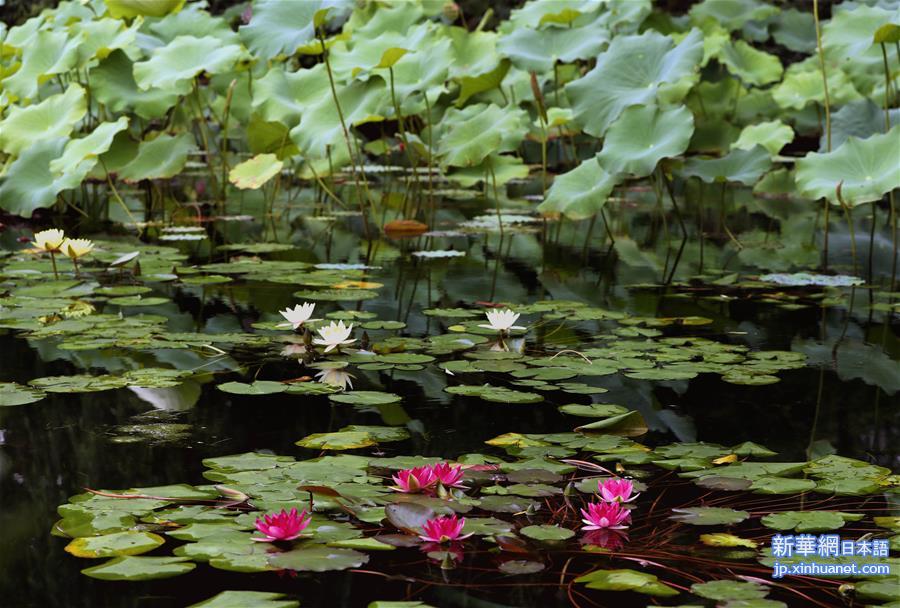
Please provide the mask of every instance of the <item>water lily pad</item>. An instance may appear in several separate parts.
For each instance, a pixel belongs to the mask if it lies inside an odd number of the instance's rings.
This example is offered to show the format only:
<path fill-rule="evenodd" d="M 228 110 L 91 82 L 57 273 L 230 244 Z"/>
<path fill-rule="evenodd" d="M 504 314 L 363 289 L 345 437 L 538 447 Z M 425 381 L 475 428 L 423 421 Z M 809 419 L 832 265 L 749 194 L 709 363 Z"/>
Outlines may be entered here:
<path fill-rule="evenodd" d="M 696 583 L 691 586 L 691 591 L 695 594 L 708 599 L 723 601 L 728 600 L 747 600 L 760 599 L 766 596 L 769 590 L 758 583 L 746 581 L 728 580 L 716 580 L 703 583 Z"/>
<path fill-rule="evenodd" d="M 283 162 L 277 158 L 275 154 L 260 154 L 233 167 L 229 174 L 229 181 L 240 189 L 257 189 L 261 187 L 281 171 Z"/>
<path fill-rule="evenodd" d="M 900 166 L 893 161 L 900 155 L 900 124 L 889 132 L 864 139 L 851 137 L 834 151 L 824 154 L 810 153 L 797 161 L 796 181 L 801 194 L 813 199 L 825 198 L 835 204 L 839 203 L 836 190 L 841 183 L 841 195 L 846 204 L 852 207 L 881 199 L 887 192 L 900 187 Z"/>
<path fill-rule="evenodd" d="M 451 386 L 444 389 L 446 392 L 457 395 L 478 397 L 487 401 L 510 404 L 538 403 L 544 400 L 543 396 L 533 393 L 514 390 L 487 384 L 481 386 L 463 385 L 455 386 Z"/>
<path fill-rule="evenodd" d="M 223 591 L 207 600 L 192 605 L 188 608 L 296 608 L 300 606 L 300 602 L 293 600 L 283 600 L 284 594 L 280 593 L 256 591 Z"/>
<path fill-rule="evenodd" d="M 546 567 L 543 563 L 529 560 L 508 560 L 500 564 L 498 568 L 503 573 L 512 575 L 523 574 L 533 574 L 544 570 Z"/>
<path fill-rule="evenodd" d="M 684 523 L 695 525 L 729 525 L 739 523 L 747 519 L 751 515 L 747 512 L 728 508 L 708 507 L 689 507 L 685 508 L 672 509 L 674 514 L 671 518 Z"/>
<path fill-rule="evenodd" d="M 14 383 L 0 383 L 0 407 L 5 406 L 13 406 L 33 403 L 42 400 L 46 395 L 43 391 Z"/>
<path fill-rule="evenodd" d="M 398 395 L 391 393 L 376 391 L 353 391 L 349 392 L 329 395 L 329 400 L 340 403 L 356 405 L 383 405 L 400 402 L 403 399 Z"/>
<path fill-rule="evenodd" d="M 137 555 L 151 551 L 163 544 L 165 540 L 159 535 L 147 532 L 135 531 L 127 531 L 97 536 L 89 536 L 77 538 L 72 541 L 66 546 L 65 550 L 76 557 L 91 558 Z"/>
<path fill-rule="evenodd" d="M 228 393 L 242 395 L 264 395 L 284 392 L 289 389 L 289 385 L 280 382 L 266 381 L 255 381 L 252 383 L 230 382 L 217 385 L 218 390 Z"/>
<path fill-rule="evenodd" d="M 757 548 L 758 544 L 756 541 L 739 537 L 731 534 L 723 533 L 712 533 L 710 534 L 701 534 L 700 539 L 703 544 L 716 547 L 744 547 L 752 549 Z"/>
<path fill-rule="evenodd" d="M 761 518 L 761 523 L 767 527 L 778 530 L 794 530 L 801 533 L 830 531 L 840 528 L 848 521 L 859 521 L 864 515 L 832 511 L 787 511 L 778 513 L 772 513 Z"/>
<path fill-rule="evenodd" d="M 300 571 L 321 572 L 340 570 L 359 567 L 367 562 L 369 558 L 366 554 L 354 550 L 317 546 L 304 546 L 304 547 L 281 553 L 273 554 L 269 559 L 270 565 L 275 568 Z"/>
<path fill-rule="evenodd" d="M 541 541 L 559 541 L 571 538 L 576 534 L 573 530 L 554 525 L 532 525 L 522 528 L 519 532 L 526 537 Z"/>
<path fill-rule="evenodd" d="M 126 581 L 136 581 L 151 580 L 174 577 L 191 571 L 197 566 L 183 557 L 162 557 L 124 556 L 115 558 L 100 565 L 82 570 L 82 573 L 90 577 L 103 580 Z"/>
<path fill-rule="evenodd" d="M 649 573 L 626 569 L 618 570 L 597 570 L 577 578 L 574 582 L 585 584 L 588 588 L 609 591 L 631 591 L 654 596 L 673 596 L 678 595 L 678 591 L 660 582 L 656 576 Z"/>

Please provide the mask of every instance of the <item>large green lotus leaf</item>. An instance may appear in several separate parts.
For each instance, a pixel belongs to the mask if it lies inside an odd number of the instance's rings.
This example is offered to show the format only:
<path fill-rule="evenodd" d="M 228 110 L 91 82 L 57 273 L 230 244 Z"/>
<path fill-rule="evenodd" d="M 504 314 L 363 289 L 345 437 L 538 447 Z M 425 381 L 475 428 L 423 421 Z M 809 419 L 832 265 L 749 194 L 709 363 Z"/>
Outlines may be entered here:
<path fill-rule="evenodd" d="M 494 70 L 502 59 L 496 50 L 498 34 L 494 32 L 470 32 L 461 27 L 450 27 L 449 33 L 452 44 L 452 59 L 449 69 L 449 77 L 454 78 L 465 76 L 477 76 Z"/>
<path fill-rule="evenodd" d="M 463 107 L 472 96 L 500 87 L 502 82 L 509 70 L 511 64 L 508 59 L 502 59 L 495 69 L 477 76 L 461 76 L 457 78 L 459 85 L 459 94 L 455 104 L 457 108 Z"/>
<path fill-rule="evenodd" d="M 165 539 L 159 535 L 147 532 L 135 531 L 124 531 L 105 535 L 80 537 L 73 540 L 64 548 L 67 552 L 77 557 L 90 558 L 111 557 L 142 554 L 151 551 L 164 544 Z"/>
<path fill-rule="evenodd" d="M 138 16 L 160 17 L 177 12 L 184 6 L 186 0 L 106 0 L 105 3 L 111 16 L 118 19 L 140 17 Z"/>
<path fill-rule="evenodd" d="M 87 68 L 96 60 L 102 60 L 109 56 L 114 50 L 122 49 L 128 52 L 134 52 L 135 38 L 143 22 L 142 19 L 136 19 L 131 26 L 127 27 L 121 20 L 106 18 L 96 20 L 76 22 L 72 26 L 72 31 L 82 34 L 83 40 L 78 49 L 78 68 Z M 93 74 L 91 74 L 91 85 L 93 85 Z"/>
<path fill-rule="evenodd" d="M 50 170 L 50 163 L 62 154 L 66 139 L 60 138 L 39 141 L 24 152 L 11 164 L 0 186 L 0 208 L 12 214 L 28 217 L 38 208 L 50 206 L 56 201 L 56 196 L 63 188 L 57 177 Z"/>
<path fill-rule="evenodd" d="M 493 104 L 475 104 L 462 109 L 452 108 L 446 112 L 441 125 L 443 132 L 438 139 L 438 154 L 445 166 L 465 167 L 478 165 L 491 154 L 514 150 L 519 144 L 527 129 L 525 113 L 519 109 L 501 108 Z"/>
<path fill-rule="evenodd" d="M 280 172 L 284 163 L 274 154 L 259 154 L 233 167 L 229 173 L 229 181 L 240 189 L 258 189 Z"/>
<path fill-rule="evenodd" d="M 312 103 L 303 107 L 300 123 L 290 131 L 290 135 L 293 142 L 297 145 L 304 156 L 322 159 L 328 158 L 328 150 L 331 149 L 332 159 L 335 165 L 339 164 L 337 159 L 346 159 L 347 147 L 340 121 L 333 99 L 326 84 L 324 89 L 318 90 Z M 337 86 L 337 95 L 347 126 L 364 124 L 368 122 L 380 122 L 383 118 L 383 113 L 390 113 L 390 97 L 384 80 L 380 77 L 373 77 L 366 81 L 354 81 L 344 86 Z"/>
<path fill-rule="evenodd" d="M 150 31 L 161 39 L 163 43 L 167 43 L 182 35 L 190 35 L 198 37 L 211 36 L 217 37 L 225 43 L 241 43 L 238 34 L 232 30 L 227 20 L 221 15 L 211 15 L 204 7 L 204 3 L 192 2 L 176 13 L 169 14 L 160 19 L 148 20 L 147 26 Z"/>
<path fill-rule="evenodd" d="M 311 546 L 307 545 L 287 552 L 273 554 L 269 559 L 269 564 L 274 567 L 280 569 L 315 572 L 324 572 L 358 567 L 368 562 L 368 555 L 354 550 L 317 546 Z"/>
<path fill-rule="evenodd" d="M 280 161 L 300 153 L 290 139 L 288 126 L 276 121 L 266 121 L 257 114 L 253 114 L 247 125 L 247 143 L 250 150 L 253 154 L 270 154 L 274 153 Z"/>
<path fill-rule="evenodd" d="M 38 104 L 24 107 L 12 106 L 7 115 L 0 123 L 0 150 L 15 156 L 38 142 L 68 136 L 87 111 L 85 90 L 79 85 L 72 83 L 64 93 L 51 96 Z"/>
<path fill-rule="evenodd" d="M 772 155 L 778 154 L 785 145 L 794 140 L 794 132 L 792 128 L 779 120 L 774 120 L 747 126 L 741 132 L 737 140 L 731 145 L 732 149 L 750 150 L 757 145 L 761 145 Z"/>
<path fill-rule="evenodd" d="M 253 95 L 252 106 L 265 120 L 278 122 L 293 128 L 299 123 L 302 114 L 321 99 L 329 86 L 327 74 L 324 64 L 318 64 L 312 68 L 290 72 L 280 65 L 273 65 L 263 77 L 253 82 Z"/>
<path fill-rule="evenodd" d="M 585 160 L 576 168 L 555 178 L 546 198 L 537 208 L 540 213 L 558 212 L 573 219 L 584 219 L 599 213 L 607 201 L 612 190 L 620 181 L 619 176 L 606 171 L 595 158 Z"/>
<path fill-rule="evenodd" d="M 685 106 L 661 109 L 653 105 L 628 107 L 609 129 L 604 140 L 603 149 L 596 158 L 608 173 L 628 173 L 635 177 L 643 177 L 651 174 L 660 160 L 682 154 L 687 148 L 694 131 L 694 116 Z"/>
<path fill-rule="evenodd" d="M 526 28 L 515 28 L 507 35 L 501 38 L 498 44 L 498 50 L 512 60 L 513 64 L 524 70 L 542 73 L 552 70 L 555 62 L 571 63 L 580 59 L 587 59 L 595 56 L 604 48 L 610 37 L 605 28 L 595 27 L 581 27 L 572 29 L 552 28 L 541 30 Z"/>
<path fill-rule="evenodd" d="M 192 605 L 188 608 L 296 608 L 300 606 L 300 602 L 293 600 L 283 600 L 284 594 L 272 592 L 252 591 L 224 591 L 209 599 Z"/>
<path fill-rule="evenodd" d="M 814 52 L 816 48 L 815 25 L 814 15 L 810 12 L 790 8 L 782 10 L 770 23 L 770 32 L 774 40 L 779 44 L 795 52 L 807 54 Z"/>
<path fill-rule="evenodd" d="M 594 571 L 575 579 L 576 583 L 586 584 L 587 588 L 608 591 L 631 591 L 654 596 L 671 596 L 678 595 L 678 591 L 660 582 L 656 576 L 649 573 L 627 569 L 611 570 L 601 570 Z"/>
<path fill-rule="evenodd" d="M 727 68 L 729 72 L 736 76 L 746 83 L 758 86 L 769 84 L 780 80 L 783 72 L 783 67 L 777 56 L 758 50 L 742 40 L 724 45 L 718 56 L 719 61 Z"/>
<path fill-rule="evenodd" d="M 864 139 L 852 137 L 831 153 L 810 153 L 797 161 L 796 181 L 801 195 L 814 199 L 826 198 L 833 203 L 838 203 L 836 188 L 840 183 L 842 197 L 848 205 L 853 206 L 879 200 L 887 193 L 900 186 L 900 124 L 889 132 Z"/>
<path fill-rule="evenodd" d="M 0 407 L 7 406 L 13 406 L 27 404 L 39 401 L 46 396 L 43 391 L 13 383 L 2 382 L 0 385 Z"/>
<path fill-rule="evenodd" d="M 885 129 L 885 117 L 883 108 L 867 99 L 852 102 L 842 107 L 836 112 L 832 113 L 831 130 L 831 141 L 832 149 L 836 149 L 852 136 L 864 139 L 876 134 L 883 133 Z M 900 108 L 889 109 L 890 125 L 900 124 Z M 827 151 L 827 134 L 823 132 L 820 138 L 819 148 L 821 152 Z"/>
<path fill-rule="evenodd" d="M 822 75 L 817 66 L 809 65 L 793 64 L 786 72 L 783 81 L 772 88 L 772 97 L 778 106 L 784 109 L 802 110 L 809 102 L 824 104 L 825 99 Z M 844 71 L 835 65 L 831 65 L 826 69 L 827 75 L 830 102 L 833 107 L 840 106 L 862 97 Z"/>
<path fill-rule="evenodd" d="M 705 0 L 693 6 L 689 13 L 692 21 L 697 24 L 709 21 L 720 24 L 730 31 L 741 29 L 750 21 L 764 21 L 780 12 L 778 8 L 760 0 Z"/>
<path fill-rule="evenodd" d="M 172 136 L 163 134 L 150 141 L 143 141 L 139 144 L 136 156 L 118 171 L 118 176 L 125 181 L 135 182 L 147 179 L 162 179 L 171 177 L 179 173 L 183 168 L 186 162 L 188 154 L 196 148 L 193 136 L 189 133 L 183 133 L 176 136 Z"/>
<path fill-rule="evenodd" d="M 58 176 L 59 182 L 65 189 L 77 188 L 97 163 L 99 155 L 105 153 L 110 147 L 116 134 L 128 128 L 129 118 L 124 116 L 115 121 L 103 123 L 97 126 L 90 134 L 85 137 L 68 141 L 61 157 L 50 162 L 50 169 L 52 173 Z"/>
<path fill-rule="evenodd" d="M 674 83 L 693 73 L 703 54 L 703 37 L 699 30 L 693 29 L 677 46 L 671 38 L 650 30 L 641 35 L 615 37 L 607 50 L 598 56 L 596 65 L 586 76 L 564 86 L 571 103 L 575 121 L 582 125 L 588 134 L 601 137 L 626 107 L 652 103 L 656 100 L 659 87 L 665 83 Z"/>
<path fill-rule="evenodd" d="M 691 158 L 685 162 L 682 171 L 685 176 L 698 177 L 706 183 L 729 182 L 737 182 L 746 185 L 752 185 L 771 168 L 771 158 L 769 152 L 761 146 L 756 145 L 749 150 L 735 149 L 722 158 Z"/>
<path fill-rule="evenodd" d="M 418 106 L 424 105 L 414 93 L 426 93 L 430 103 L 434 105 L 441 93 L 446 91 L 445 83 L 451 63 L 451 42 L 449 38 L 438 38 L 434 34 L 429 41 L 415 53 L 406 55 L 394 66 L 395 94 L 401 102 L 401 110 L 404 114 L 419 113 L 423 108 Z"/>
<path fill-rule="evenodd" d="M 186 94 L 192 89 L 192 78 L 202 73 L 215 74 L 229 71 L 243 55 L 243 49 L 237 44 L 223 44 L 220 39 L 210 36 L 199 38 L 192 36 L 179 36 L 167 45 L 154 50 L 149 59 L 134 64 L 133 71 L 135 81 L 139 89 L 144 90 L 154 88 L 175 91 L 181 94 Z"/>
<path fill-rule="evenodd" d="M 134 581 L 152 580 L 172 577 L 187 573 L 195 568 L 196 564 L 187 561 L 186 557 L 168 557 L 124 556 L 115 558 L 100 565 L 85 569 L 81 572 L 89 577 L 103 580 Z"/>
<path fill-rule="evenodd" d="M 145 119 L 161 117 L 177 102 L 180 96 L 177 92 L 159 89 L 139 90 L 133 75 L 133 64 L 125 52 L 116 49 L 90 73 L 93 96 L 113 112 L 132 112 Z"/>
<path fill-rule="evenodd" d="M 23 50 L 21 66 L 17 72 L 0 82 L 3 89 L 21 98 L 31 99 L 36 97 L 40 84 L 56 75 L 66 73 L 76 65 L 78 58 L 78 48 L 83 39 L 81 36 L 71 37 L 65 32 L 59 31 L 41 30 Z"/>
<path fill-rule="evenodd" d="M 897 21 L 897 13 L 878 7 L 860 5 L 852 9 L 837 10 L 831 19 L 822 26 L 822 45 L 826 58 L 838 61 L 857 58 L 867 52 L 873 44 L 875 32 L 883 25 Z M 880 59 L 880 49 L 878 55 Z"/>
<path fill-rule="evenodd" d="M 478 166 L 455 169 L 446 176 L 449 180 L 458 183 L 461 187 L 466 188 L 473 186 L 482 181 L 490 185 L 495 181 L 498 186 L 504 185 L 514 179 L 525 179 L 529 173 L 529 168 L 519 156 L 500 155 L 496 154 L 488 157 Z"/>
<path fill-rule="evenodd" d="M 287 2 L 283 0 L 256 0 L 253 4 L 253 13 L 249 24 L 240 27 L 239 34 L 250 51 L 264 59 L 268 60 L 280 55 L 292 55 L 301 47 L 315 40 L 316 36 L 316 23 L 321 21 L 329 9 L 347 4 L 344 0 L 305 0 L 301 2 Z"/>

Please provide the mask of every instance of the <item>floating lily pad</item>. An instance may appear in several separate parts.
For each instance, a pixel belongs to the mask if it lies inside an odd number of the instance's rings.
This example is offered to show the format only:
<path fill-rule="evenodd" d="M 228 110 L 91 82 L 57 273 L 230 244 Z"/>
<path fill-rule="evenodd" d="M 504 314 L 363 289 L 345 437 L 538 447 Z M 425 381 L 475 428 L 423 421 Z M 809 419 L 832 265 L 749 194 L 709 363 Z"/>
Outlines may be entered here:
<path fill-rule="evenodd" d="M 65 550 L 76 557 L 89 558 L 111 557 L 137 555 L 154 550 L 165 542 L 164 538 L 154 533 L 135 531 L 128 531 L 96 536 L 89 536 L 76 538 L 66 546 Z"/>
<path fill-rule="evenodd" d="M 264 395 L 285 392 L 289 389 L 288 385 L 280 382 L 266 381 L 255 381 L 252 383 L 230 382 L 221 384 L 217 386 L 218 390 L 228 393 L 240 395 Z"/>
<path fill-rule="evenodd" d="M 684 523 L 695 525 L 729 525 L 739 523 L 747 519 L 751 515 L 747 512 L 728 508 L 708 507 L 690 507 L 686 508 L 671 509 L 675 513 L 671 518 Z"/>
<path fill-rule="evenodd" d="M 197 566 L 183 557 L 168 557 L 125 556 L 115 558 L 100 565 L 82 570 L 82 573 L 92 578 L 117 581 L 136 581 L 151 580 L 174 577 L 191 571 Z"/>
<path fill-rule="evenodd" d="M 553 525 L 532 525 L 522 528 L 519 532 L 526 537 L 541 541 L 559 541 L 571 538 L 576 534 L 573 530 Z"/>
<path fill-rule="evenodd" d="M 365 564 L 368 560 L 368 555 L 354 550 L 317 546 L 304 546 L 304 547 L 281 553 L 273 554 L 269 559 L 270 565 L 276 568 L 299 571 L 322 572 L 355 568 Z"/>
<path fill-rule="evenodd" d="M 649 573 L 626 569 L 619 570 L 598 570 L 577 578 L 574 582 L 585 584 L 588 588 L 609 591 L 631 591 L 654 596 L 673 596 L 678 595 L 678 591 L 660 582 L 656 576 Z"/>
<path fill-rule="evenodd" d="M 19 385 L 15 383 L 0 383 L 0 406 L 13 406 L 33 403 L 42 400 L 46 395 L 43 391 L 37 389 Z"/>
<path fill-rule="evenodd" d="M 391 393 L 376 391 L 353 391 L 349 392 L 329 395 L 329 400 L 340 403 L 356 405 L 384 405 L 401 402 L 402 398 L 398 395 Z"/>

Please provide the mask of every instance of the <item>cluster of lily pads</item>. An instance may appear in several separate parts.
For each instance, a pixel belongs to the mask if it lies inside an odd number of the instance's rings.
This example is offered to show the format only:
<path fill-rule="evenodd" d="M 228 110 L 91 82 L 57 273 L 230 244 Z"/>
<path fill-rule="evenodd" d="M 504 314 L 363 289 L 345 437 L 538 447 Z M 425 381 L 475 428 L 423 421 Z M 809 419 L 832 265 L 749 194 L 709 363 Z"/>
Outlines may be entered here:
<path fill-rule="evenodd" d="M 672 444 L 651 449 L 607 433 L 585 431 L 527 436 L 508 434 L 487 443 L 507 450 L 506 458 L 487 453 L 463 454 L 452 463 L 434 457 L 348 453 L 300 459 L 257 452 L 205 459 L 207 484 L 87 491 L 61 506 L 53 534 L 71 539 L 65 550 L 77 557 L 104 561 L 86 568 L 84 574 L 98 579 L 134 581 L 177 576 L 205 566 L 236 572 L 293 571 L 303 573 L 379 566 L 379 555 L 393 554 L 391 570 L 420 551 L 447 573 L 487 558 L 498 576 L 533 576 L 551 566 L 546 557 L 563 550 L 578 564 L 570 573 L 563 570 L 559 584 L 609 592 L 630 591 L 662 598 L 689 595 L 742 605 L 772 608 L 789 605 L 765 595 L 784 597 L 782 588 L 756 573 L 773 564 L 765 542 L 772 530 L 803 533 L 839 530 L 843 535 L 888 538 L 896 550 L 900 527 L 884 499 L 898 490 L 898 478 L 887 469 L 836 455 L 794 464 L 770 460 L 774 453 L 759 445 Z M 847 587 L 860 598 L 896 600 L 897 560 L 890 557 L 891 577 L 859 578 Z M 825 601 L 837 601 L 833 588 L 810 579 L 805 591 Z M 366 428 L 381 445 L 404 439 L 404 435 L 386 427 Z M 858 509 L 848 498 L 867 495 L 870 509 Z M 694 555 L 704 556 L 686 572 L 677 563 Z M 428 582 L 430 574 L 405 571 L 407 579 Z M 564 457 L 553 451 L 552 446 L 565 446 L 579 457 Z M 319 445 L 327 451 L 359 448 L 354 445 Z M 714 580 L 689 585 L 698 573 Z M 645 565 L 640 569 L 627 567 L 636 559 Z M 637 489 L 646 497 L 635 503 Z M 693 480 L 694 490 L 683 488 Z"/>

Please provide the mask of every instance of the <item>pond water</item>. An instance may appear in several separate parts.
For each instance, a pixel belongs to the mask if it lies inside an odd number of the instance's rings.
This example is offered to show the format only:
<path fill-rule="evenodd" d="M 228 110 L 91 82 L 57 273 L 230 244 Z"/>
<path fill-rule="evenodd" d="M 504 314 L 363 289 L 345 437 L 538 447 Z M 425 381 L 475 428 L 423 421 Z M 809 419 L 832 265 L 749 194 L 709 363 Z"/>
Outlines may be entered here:
<path fill-rule="evenodd" d="M 381 239 L 366 248 L 357 217 L 279 222 L 277 238 L 283 250 L 261 254 L 211 248 L 210 243 L 233 239 L 233 225 L 211 223 L 203 241 L 139 246 L 127 236 L 97 245 L 115 250 L 140 249 L 149 262 L 168 255 L 181 270 L 179 277 L 143 274 L 94 277 L 105 284 L 151 287 L 141 298 L 159 297 L 151 306 L 117 306 L 101 289 L 84 297 L 102 313 L 164 316 L 165 323 L 153 331 L 174 336 L 268 335 L 271 341 L 256 345 L 229 338 L 212 348 L 129 348 L 107 344 L 65 344 L 78 336 L 66 331 L 34 338 L 9 328 L 0 339 L 0 360 L 6 382 L 89 373 L 119 374 L 141 367 L 189 370 L 189 377 L 173 388 L 122 387 L 98 392 L 49 392 L 39 404 L 0 408 L 0 524 L 4 528 L 0 585 L 6 606 L 185 606 L 223 590 L 272 590 L 299 597 L 304 606 L 363 606 L 374 599 L 420 599 L 440 606 L 644 605 L 640 596 L 626 600 L 559 583 L 607 559 L 626 569 L 644 561 L 665 560 L 655 573 L 686 585 L 733 572 L 768 577 L 755 561 L 737 555 L 733 564 L 717 564 L 715 554 L 697 549 L 693 526 L 673 526 L 667 510 L 678 506 L 725 505 L 757 513 L 796 507 L 888 514 L 886 496 L 766 495 L 699 488 L 661 468 L 643 474 L 648 487 L 640 504 L 657 510 L 636 516 L 625 546 L 612 558 L 581 550 L 578 538 L 507 555 L 483 544 L 467 548 L 454 570 L 414 548 L 374 553 L 361 571 L 289 576 L 285 571 L 238 575 L 203 565 L 177 578 L 149 582 L 105 582 L 79 574 L 86 562 L 62 551 L 68 540 L 49 535 L 57 518 L 56 506 L 86 489 L 136 488 L 205 482 L 203 459 L 255 451 L 296 457 L 300 461 L 321 452 L 298 447 L 294 442 L 313 433 L 337 431 L 349 425 L 383 425 L 407 429 L 409 438 L 349 452 L 374 457 L 425 455 L 452 459 L 468 453 L 504 456 L 484 442 L 505 434 L 568 433 L 584 419 L 559 411 L 562 404 L 615 403 L 640 412 L 649 430 L 639 441 L 647 446 L 688 445 L 681 457 L 708 457 L 698 442 L 730 446 L 754 441 L 778 453 L 777 461 L 802 462 L 834 453 L 887 467 L 897 466 L 900 424 L 898 424 L 895 328 L 854 288 L 783 287 L 749 280 L 758 275 L 735 263 L 700 273 L 696 250 L 684 254 L 668 287 L 659 283 L 671 270 L 656 265 L 672 244 L 653 232 L 653 218 L 634 210 L 628 196 L 613 211 L 617 220 L 636 227 L 645 259 L 632 255 L 622 236 L 612 247 L 602 230 L 586 233 L 586 222 L 546 228 L 540 223 L 507 224 L 503 234 L 483 222 L 467 229 L 465 221 L 491 211 L 486 200 L 445 201 L 434 236 Z M 334 282 L 342 272 L 370 292 L 368 300 L 317 301 L 316 316 L 339 312 L 373 313 L 355 323 L 396 322 L 397 329 L 366 329 L 369 344 L 376 352 L 405 352 L 400 336 L 418 339 L 461 331 L 480 318 L 480 310 L 492 302 L 539 311 L 536 302 L 564 302 L 561 314 L 526 312 L 524 337 L 507 340 L 505 357 L 490 358 L 493 341 L 472 345 L 468 353 L 487 353 L 484 368 L 449 372 L 432 362 L 406 370 L 349 358 L 353 390 L 383 391 L 401 396 L 395 404 L 336 404 L 326 396 L 283 392 L 262 395 L 229 394 L 216 387 L 228 381 L 288 380 L 314 375 L 322 369 L 297 364 L 303 339 L 273 328 L 279 310 L 296 303 L 297 282 L 264 276 L 229 274 L 230 282 L 189 285 L 185 278 L 217 274 L 224 269 L 203 265 L 227 260 L 254 265 L 262 260 L 321 265 L 298 283 Z M 573 381 L 608 390 L 596 395 L 544 390 L 542 403 L 492 402 L 443 390 L 457 384 L 516 387 L 517 359 L 596 347 L 601 335 L 612 350 L 619 343 L 697 336 L 754 352 L 802 352 L 801 364 L 776 372 L 773 384 L 726 382 L 720 373 L 689 373 L 683 378 L 642 379 L 615 370 L 577 377 Z M 790 605 L 836 605 L 836 591 L 828 586 L 772 594 Z M 497 570 L 502 561 L 540 562 L 544 569 L 515 576 Z M 763 543 L 772 534 L 756 522 L 733 530 Z M 263 229 L 256 221 L 241 224 L 242 242 L 257 241 Z M 425 259 L 409 252 L 450 249 L 465 255 Z M 1 235 L 12 252 L 25 228 L 10 227 Z M 19 257 L 7 257 L 7 288 L 20 289 L 25 282 L 9 273 Z M 706 244 L 707 265 L 715 259 L 723 240 L 715 235 Z M 849 524 L 843 531 L 872 531 L 871 524 Z M 579 307 L 606 313 L 576 317 Z M 483 361 L 439 354 L 438 360 Z M 465 308 L 479 317 L 453 317 Z M 543 521 L 551 502 L 532 521 Z"/>

